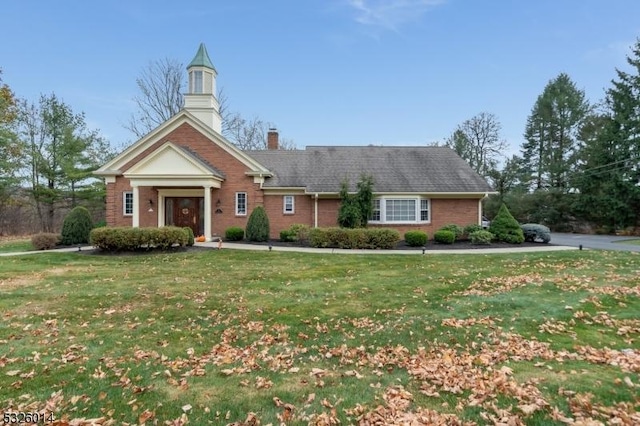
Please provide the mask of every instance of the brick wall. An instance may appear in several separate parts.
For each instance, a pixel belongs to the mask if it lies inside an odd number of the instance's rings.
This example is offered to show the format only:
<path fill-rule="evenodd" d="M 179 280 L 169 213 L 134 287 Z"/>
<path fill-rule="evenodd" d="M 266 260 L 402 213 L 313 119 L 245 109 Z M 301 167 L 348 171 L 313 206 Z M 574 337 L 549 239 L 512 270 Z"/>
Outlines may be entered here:
<path fill-rule="evenodd" d="M 294 214 L 285 214 L 283 211 L 283 195 L 266 195 L 264 198 L 264 204 L 270 223 L 270 234 L 271 238 L 279 239 L 280 231 L 287 229 L 293 224 L 306 224 L 313 227 L 314 201 L 310 195 L 294 195 Z"/>
<path fill-rule="evenodd" d="M 212 234 L 223 236 L 225 229 L 231 226 L 237 226 L 246 227 L 246 220 L 254 207 L 263 203 L 263 195 L 258 184 L 253 183 L 253 177 L 244 175 L 249 169 L 234 157 L 187 124 L 183 124 L 148 148 L 129 162 L 122 168 L 124 172 L 168 141 L 180 145 L 188 146 L 225 174 L 225 180 L 222 184 L 222 188 L 212 190 Z M 115 226 L 131 226 L 132 222 L 131 216 L 123 216 L 122 193 L 131 189 L 129 180 L 119 175 L 115 184 L 109 184 L 107 191 L 108 200 L 113 200 L 113 207 L 108 224 Z M 140 187 L 140 226 L 157 226 L 158 203 L 157 188 L 145 187 Z M 235 216 L 235 192 L 247 192 L 247 216 Z M 150 198 L 154 203 L 154 212 L 148 212 Z M 222 214 L 215 214 L 217 208 L 223 210 Z M 219 199 L 221 204 L 216 205 Z"/>

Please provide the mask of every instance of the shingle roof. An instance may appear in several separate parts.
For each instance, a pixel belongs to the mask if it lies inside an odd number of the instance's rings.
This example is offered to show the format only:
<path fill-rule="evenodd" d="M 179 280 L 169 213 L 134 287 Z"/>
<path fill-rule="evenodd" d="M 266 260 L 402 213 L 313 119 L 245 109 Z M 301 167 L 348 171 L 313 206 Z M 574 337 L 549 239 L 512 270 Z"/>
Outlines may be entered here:
<path fill-rule="evenodd" d="M 224 179 L 226 177 L 224 173 L 212 165 L 205 159 L 198 154 L 190 148 L 186 146 L 178 146 L 178 148 L 182 150 L 186 155 L 191 157 L 195 161 L 197 162 L 205 168 L 209 170 L 214 176 Z"/>
<path fill-rule="evenodd" d="M 330 192 L 334 193 L 339 192 L 341 183 L 345 179 L 349 180 L 352 191 L 363 173 L 374 177 L 374 192 L 402 192 L 419 193 L 442 192 L 491 192 L 493 188 L 450 148 L 442 147 L 379 147 L 371 146 L 349 147 L 327 146 L 311 146 L 303 150 L 285 151 L 281 150 L 247 151 L 250 156 L 273 172 L 274 176 L 266 180 L 264 187 L 305 187 L 307 192 L 317 193 Z"/>

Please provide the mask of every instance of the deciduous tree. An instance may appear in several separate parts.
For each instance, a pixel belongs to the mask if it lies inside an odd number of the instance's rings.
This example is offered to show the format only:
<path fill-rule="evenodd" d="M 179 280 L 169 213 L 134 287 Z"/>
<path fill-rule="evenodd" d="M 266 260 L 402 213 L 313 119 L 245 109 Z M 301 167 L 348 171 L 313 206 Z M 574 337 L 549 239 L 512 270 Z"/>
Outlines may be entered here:
<path fill-rule="evenodd" d="M 448 146 L 458 153 L 477 173 L 484 177 L 488 177 L 496 167 L 506 148 L 506 142 L 500 135 L 501 129 L 501 125 L 496 116 L 490 113 L 482 112 L 460 124 L 445 143 Z"/>

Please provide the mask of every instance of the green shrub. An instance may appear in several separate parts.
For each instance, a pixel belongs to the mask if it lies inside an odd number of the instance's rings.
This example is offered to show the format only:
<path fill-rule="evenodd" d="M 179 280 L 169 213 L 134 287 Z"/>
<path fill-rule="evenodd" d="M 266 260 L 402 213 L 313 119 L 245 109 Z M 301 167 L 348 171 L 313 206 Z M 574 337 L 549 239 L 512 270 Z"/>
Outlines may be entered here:
<path fill-rule="evenodd" d="M 61 240 L 61 236 L 59 234 L 51 233 L 40 233 L 35 235 L 31 239 L 31 244 L 35 250 L 47 250 L 55 248 L 59 244 Z"/>
<path fill-rule="evenodd" d="M 483 230 L 482 226 L 477 224 L 470 224 L 464 227 L 464 235 L 469 239 L 471 238 L 471 234 L 478 231 Z"/>
<path fill-rule="evenodd" d="M 511 214 L 503 202 L 497 214 L 491 223 L 489 231 L 494 234 L 496 240 L 514 244 L 521 244 L 524 240 L 524 234 L 519 224 Z"/>
<path fill-rule="evenodd" d="M 458 240 L 462 238 L 464 234 L 464 228 L 456 224 L 447 224 L 438 229 L 440 230 L 438 231 L 449 231 L 453 233 L 454 235 L 454 240 Z"/>
<path fill-rule="evenodd" d="M 246 238 L 250 241 L 261 242 L 268 241 L 270 233 L 269 219 L 263 206 L 257 206 L 252 212 L 248 220 L 246 228 Z"/>
<path fill-rule="evenodd" d="M 529 223 L 521 225 L 525 241 L 530 242 L 536 242 L 538 239 L 544 243 L 548 243 L 551 239 L 550 229 L 543 225 Z"/>
<path fill-rule="evenodd" d="M 368 248 L 373 249 L 391 249 L 395 248 L 397 244 L 400 240 L 400 234 L 396 229 L 371 228 L 366 230 Z"/>
<path fill-rule="evenodd" d="M 295 237 L 297 242 L 303 243 L 307 242 L 309 238 L 310 227 L 308 225 L 302 224 L 292 224 L 289 228 L 289 230 L 295 233 Z"/>
<path fill-rule="evenodd" d="M 93 226 L 91 216 L 89 212 L 85 207 L 77 206 L 68 213 L 64 219 L 61 234 L 61 244 L 66 245 L 85 244 L 89 242 L 89 234 Z"/>
<path fill-rule="evenodd" d="M 283 242 L 293 242 L 297 241 L 297 237 L 296 232 L 290 229 L 285 229 L 280 232 L 280 240 Z"/>
<path fill-rule="evenodd" d="M 132 251 L 144 249 L 158 248 L 164 250 L 168 249 L 176 245 L 181 246 L 185 246 L 188 242 L 188 238 L 187 234 L 183 228 L 171 226 L 156 228 L 111 227 L 106 227 L 93 229 L 90 234 L 90 240 L 92 245 L 102 250 L 109 251 Z"/>
<path fill-rule="evenodd" d="M 310 246 L 318 248 L 322 248 L 329 247 L 329 235 L 327 229 L 329 228 L 312 228 L 309 233 L 309 242 Z"/>
<path fill-rule="evenodd" d="M 434 240 L 439 243 L 446 244 L 453 244 L 456 238 L 456 236 L 454 232 L 450 230 L 445 229 L 441 229 L 441 230 L 436 231 L 434 235 Z"/>
<path fill-rule="evenodd" d="M 476 231 L 469 234 L 470 241 L 474 244 L 481 244 L 486 245 L 490 244 L 493 239 L 494 239 L 494 235 L 490 232 L 482 229 Z"/>
<path fill-rule="evenodd" d="M 183 227 L 183 229 L 187 236 L 187 240 L 186 245 L 190 247 L 194 245 L 195 241 L 195 237 L 192 228 L 188 227 Z"/>
<path fill-rule="evenodd" d="M 225 239 L 228 241 L 241 241 L 244 237 L 244 231 L 241 227 L 233 226 L 234 227 L 230 227 L 225 230 Z"/>
<path fill-rule="evenodd" d="M 349 249 L 390 249 L 394 247 L 400 239 L 400 235 L 396 230 L 388 229 L 366 228 L 358 228 L 354 229 L 346 228 L 330 227 L 332 228 L 314 228 L 309 231 L 309 242 L 312 247 L 331 247 Z"/>
<path fill-rule="evenodd" d="M 428 238 L 427 232 L 416 230 L 411 231 L 407 231 L 404 235 L 405 242 L 412 247 L 424 246 L 427 242 Z"/>
<path fill-rule="evenodd" d="M 101 220 L 97 222 L 96 222 L 93 227 L 96 228 L 108 226 L 107 225 L 105 220 Z"/>

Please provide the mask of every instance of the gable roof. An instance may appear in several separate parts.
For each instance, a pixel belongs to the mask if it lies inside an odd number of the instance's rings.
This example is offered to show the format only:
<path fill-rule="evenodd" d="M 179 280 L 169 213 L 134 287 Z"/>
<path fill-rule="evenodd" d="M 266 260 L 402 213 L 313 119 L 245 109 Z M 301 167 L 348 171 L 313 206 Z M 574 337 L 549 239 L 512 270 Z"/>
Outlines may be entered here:
<path fill-rule="evenodd" d="M 221 135 L 210 128 L 192 115 L 189 111 L 182 109 L 182 110 L 146 135 L 134 143 L 94 172 L 95 175 L 102 176 L 115 176 L 123 174 L 122 168 L 138 155 L 140 154 L 183 124 L 187 124 L 208 138 L 212 143 L 217 145 L 242 163 L 250 170 L 252 174 L 261 175 L 269 175 L 269 170 L 244 152 L 240 150 L 234 145 Z M 194 154 L 193 150 L 189 153 Z"/>
<path fill-rule="evenodd" d="M 265 180 L 263 188 L 304 187 L 307 193 L 338 193 L 343 180 L 348 179 L 350 183 L 350 190 L 355 191 L 355 186 L 363 173 L 374 177 L 373 191 L 377 193 L 480 193 L 494 192 L 489 184 L 452 150 L 446 147 L 387 147 L 365 146 L 358 147 L 332 146 L 309 146 L 305 150 L 293 151 L 274 150 L 258 151 L 246 151 L 249 155 L 272 172 L 273 176 Z"/>

